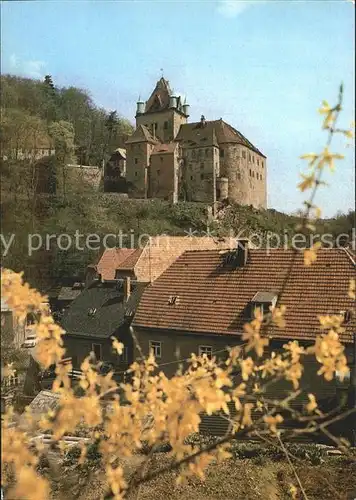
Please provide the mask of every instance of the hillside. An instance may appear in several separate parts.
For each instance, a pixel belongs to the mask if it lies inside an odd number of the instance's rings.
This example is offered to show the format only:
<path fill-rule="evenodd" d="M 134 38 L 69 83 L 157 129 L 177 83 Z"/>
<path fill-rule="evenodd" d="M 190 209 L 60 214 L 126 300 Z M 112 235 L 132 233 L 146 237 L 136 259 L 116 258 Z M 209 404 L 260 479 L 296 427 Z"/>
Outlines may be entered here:
<path fill-rule="evenodd" d="M 109 112 L 95 105 L 90 95 L 86 90 L 74 87 L 57 87 L 48 74 L 43 81 L 9 75 L 1 75 L 1 100 L 2 122 L 1 147 L 3 154 L 9 149 L 29 149 L 34 146 L 35 136 L 40 138 L 39 144 L 43 144 L 47 134 L 49 125 L 63 121 L 71 124 L 74 131 L 74 139 L 75 151 L 78 161 L 85 165 L 99 165 L 109 152 L 118 147 L 123 147 L 125 138 L 132 133 L 133 128 L 129 121 L 119 115 L 117 111 Z"/>
<path fill-rule="evenodd" d="M 10 197 L 2 199 L 1 211 L 2 219 L 2 231 L 5 236 L 14 233 L 15 239 L 10 251 L 3 259 L 3 265 L 18 270 L 26 269 L 26 276 L 34 286 L 42 287 L 42 282 L 47 282 L 60 276 L 80 275 L 97 252 L 87 248 L 80 250 L 74 246 L 76 230 L 84 237 L 79 242 L 82 247 L 86 236 L 92 234 L 98 235 L 101 241 L 106 234 L 123 234 L 122 244 L 128 246 L 137 246 L 141 235 L 143 242 L 145 237 L 163 234 L 176 235 L 205 235 L 209 227 L 210 234 L 215 237 L 230 235 L 231 230 L 236 235 L 250 236 L 256 244 L 266 244 L 269 232 L 276 233 L 281 239 L 282 245 L 287 237 L 289 242 L 295 231 L 298 217 L 284 214 L 273 210 L 258 210 L 248 207 L 234 205 L 226 208 L 220 214 L 217 221 L 208 222 L 208 209 L 204 204 L 190 203 L 179 203 L 174 205 L 158 200 L 141 201 L 122 199 L 118 196 L 93 192 L 80 195 L 69 196 L 65 199 L 56 196 L 37 198 L 34 214 L 30 216 L 32 208 L 31 200 Z M 323 234 L 328 233 L 335 238 L 342 233 L 352 235 L 355 213 L 351 212 L 331 219 L 318 221 L 315 233 Z M 54 238 L 46 249 L 46 234 L 59 236 L 65 234 L 72 238 L 73 246 L 66 251 L 59 249 Z M 41 237 L 43 245 L 30 256 L 28 250 L 28 234 L 39 234 L 38 239 L 33 236 L 33 243 L 37 245 Z M 115 246 L 114 240 L 110 237 L 107 241 L 107 246 Z M 271 239 L 271 245 L 277 245 L 276 239 Z"/>

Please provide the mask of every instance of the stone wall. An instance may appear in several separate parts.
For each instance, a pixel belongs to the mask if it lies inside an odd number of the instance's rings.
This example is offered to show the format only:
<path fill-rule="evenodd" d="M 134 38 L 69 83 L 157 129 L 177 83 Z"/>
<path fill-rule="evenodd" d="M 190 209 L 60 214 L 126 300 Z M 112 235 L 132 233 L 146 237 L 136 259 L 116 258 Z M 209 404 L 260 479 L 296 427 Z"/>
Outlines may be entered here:
<path fill-rule="evenodd" d="M 176 180 L 177 172 L 177 154 L 174 152 L 165 152 L 161 154 L 158 153 L 151 156 L 150 160 L 149 175 L 149 198 L 156 198 L 168 200 L 174 202 L 176 201 L 177 184 Z"/>
<path fill-rule="evenodd" d="M 75 192 L 81 190 L 86 187 L 93 188 L 98 191 L 101 187 L 102 177 L 102 168 L 95 166 L 67 165 L 63 168 L 58 168 L 56 172 L 56 178 L 55 182 L 56 186 L 56 195 L 65 192 Z"/>
<path fill-rule="evenodd" d="M 126 178 L 127 182 L 130 183 L 128 187 L 130 196 L 136 198 L 145 198 L 147 194 L 147 169 L 149 162 L 149 157 L 154 146 L 145 142 L 141 142 L 139 143 L 135 143 L 127 144 Z"/>
<path fill-rule="evenodd" d="M 266 159 L 262 156 L 241 145 L 231 144 L 220 144 L 220 154 L 221 176 L 228 178 L 229 182 L 228 194 L 230 201 L 244 205 L 252 205 L 256 208 L 266 208 L 267 204 L 266 195 L 266 178 L 267 174 Z"/>
<path fill-rule="evenodd" d="M 187 123 L 187 117 L 173 109 L 166 110 L 155 113 L 149 113 L 136 116 L 136 128 L 140 125 L 145 125 L 150 131 L 152 135 L 154 135 L 153 124 L 156 124 L 155 134 L 161 140 L 166 143 L 172 141 L 177 135 L 181 125 Z"/>
<path fill-rule="evenodd" d="M 219 174 L 219 161 L 218 148 L 209 145 L 209 147 L 187 148 L 183 148 L 183 157 L 185 162 L 183 180 L 185 187 L 187 201 L 214 203 L 216 200 L 216 178 Z"/>

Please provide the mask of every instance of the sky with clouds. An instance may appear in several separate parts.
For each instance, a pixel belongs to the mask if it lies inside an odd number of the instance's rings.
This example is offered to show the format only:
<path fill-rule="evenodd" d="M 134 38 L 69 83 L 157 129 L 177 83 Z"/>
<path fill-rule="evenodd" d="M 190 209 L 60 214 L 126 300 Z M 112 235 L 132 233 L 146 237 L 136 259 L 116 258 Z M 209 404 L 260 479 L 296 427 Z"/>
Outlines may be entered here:
<path fill-rule="evenodd" d="M 138 95 L 147 99 L 161 73 L 161 69 L 175 91 L 185 95 L 191 107 L 190 121 L 199 120 L 201 113 L 208 119 L 224 119 L 240 131 L 267 156 L 268 172 L 268 206 L 288 213 L 300 209 L 304 197 L 295 188 L 305 164 L 299 157 L 303 153 L 321 150 L 326 140 L 317 111 L 322 99 L 335 102 L 341 79 L 345 87 L 345 106 L 340 125 L 349 126 L 355 115 L 354 32 L 354 5 L 348 0 L 277 0 L 239 1 L 231 0 L 173 1 L 132 1 L 43 0 L 36 2 L 1 2 L 2 26 L 2 72 L 37 78 L 50 73 L 58 86 L 72 85 L 87 89 L 97 104 L 109 110 L 115 109 L 133 122 Z M 345 140 L 337 139 L 334 147 L 347 157 L 339 164 L 335 173 L 326 177 L 331 186 L 322 190 L 317 200 L 327 217 L 354 208 L 354 147 L 345 148 Z"/>

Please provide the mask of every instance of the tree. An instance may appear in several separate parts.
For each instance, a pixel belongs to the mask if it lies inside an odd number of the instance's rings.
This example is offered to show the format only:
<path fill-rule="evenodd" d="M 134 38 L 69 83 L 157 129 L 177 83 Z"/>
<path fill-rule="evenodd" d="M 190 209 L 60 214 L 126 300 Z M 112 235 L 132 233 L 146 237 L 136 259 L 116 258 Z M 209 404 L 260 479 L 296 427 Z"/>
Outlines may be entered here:
<path fill-rule="evenodd" d="M 67 184 L 67 174 L 68 170 L 67 165 L 72 163 L 75 161 L 74 154 L 74 127 L 70 122 L 62 121 L 54 122 L 49 126 L 49 133 L 54 142 L 57 178 L 57 184 L 60 180 L 60 176 L 62 182 L 61 189 L 64 197 L 66 196 Z"/>

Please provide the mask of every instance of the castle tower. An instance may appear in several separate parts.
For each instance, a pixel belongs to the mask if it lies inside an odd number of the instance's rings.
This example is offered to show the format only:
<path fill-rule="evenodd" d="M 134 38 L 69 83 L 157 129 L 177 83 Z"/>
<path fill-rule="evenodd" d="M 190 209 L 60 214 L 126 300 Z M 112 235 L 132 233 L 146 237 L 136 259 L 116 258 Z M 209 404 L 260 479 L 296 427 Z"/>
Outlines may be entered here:
<path fill-rule="evenodd" d="M 175 95 L 171 89 L 168 81 L 161 77 L 151 95 L 145 103 L 139 99 L 137 103 L 136 122 L 136 128 L 143 124 L 149 130 L 153 137 L 164 143 L 174 140 L 178 132 L 181 125 L 187 123 L 189 110 L 189 106 L 186 102 L 182 103 L 180 97 Z"/>

